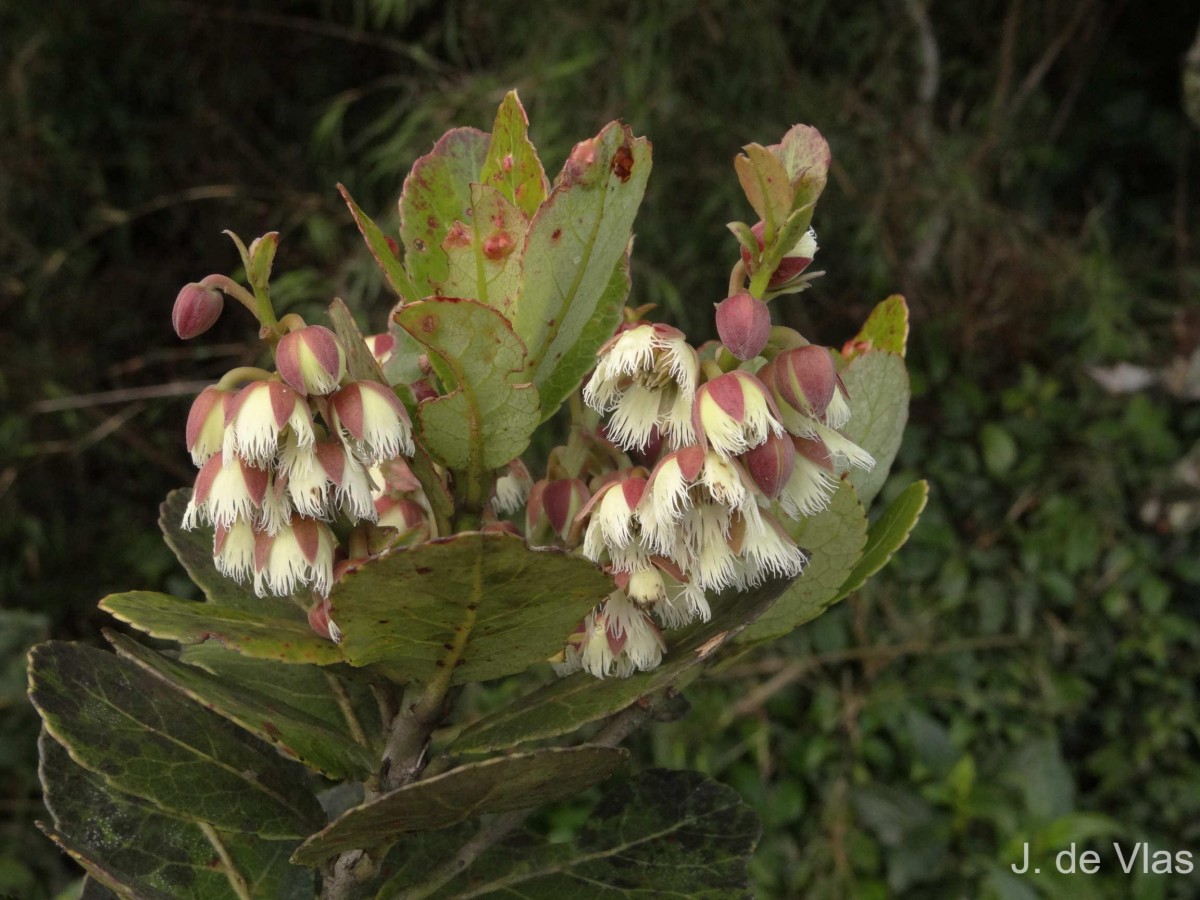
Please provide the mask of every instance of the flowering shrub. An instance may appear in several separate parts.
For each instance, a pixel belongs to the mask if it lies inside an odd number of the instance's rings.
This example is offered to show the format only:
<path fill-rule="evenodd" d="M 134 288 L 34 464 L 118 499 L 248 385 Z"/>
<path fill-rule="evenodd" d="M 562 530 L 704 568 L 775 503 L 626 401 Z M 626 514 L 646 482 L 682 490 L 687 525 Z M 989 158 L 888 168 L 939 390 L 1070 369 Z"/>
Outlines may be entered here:
<path fill-rule="evenodd" d="M 869 526 L 866 512 L 897 450 L 907 414 L 906 311 L 902 298 L 888 298 L 840 351 L 772 323 L 769 302 L 807 289 L 817 245 L 811 220 L 829 168 L 829 147 L 814 128 L 796 125 L 774 146 L 749 145 L 734 167 L 759 221 L 729 225 L 739 246 L 715 323 L 721 340 L 697 347 L 646 308 L 628 308 L 630 231 L 651 170 L 651 145 L 617 122 L 575 147 L 552 186 L 545 176 L 514 93 L 502 103 L 492 133 L 455 128 L 412 168 L 401 195 L 399 244 L 342 194 L 398 301 L 383 332 L 363 338 L 343 304 L 333 301 L 328 327 L 275 313 L 269 289 L 279 235 L 237 244 L 247 285 L 217 274 L 181 290 L 172 317 L 181 339 L 203 334 L 233 298 L 253 313 L 275 369 L 236 368 L 195 398 L 184 435 L 198 473 L 191 489 L 168 496 L 161 519 L 166 539 L 205 596 L 201 603 L 142 591 L 108 596 L 100 606 L 137 630 L 181 646 L 163 653 L 111 632 L 115 655 L 67 643 L 42 644 L 31 653 L 31 697 L 44 718 L 42 774 L 56 841 L 83 864 L 93 880 L 122 896 L 476 896 L 519 884 L 540 894 L 585 878 L 618 890 L 741 895 L 759 825 L 731 791 L 690 772 L 644 772 L 608 792 L 572 845 L 540 845 L 520 828 L 529 809 L 570 798 L 623 767 L 622 739 L 653 717 L 672 714 L 678 690 L 726 651 L 787 633 L 861 585 L 902 545 L 925 501 L 924 483 L 910 486 Z M 471 722 L 454 710 L 461 686 L 543 669 L 548 660 L 559 678 L 528 681 L 520 700 Z M 538 431 L 551 433 L 545 460 L 523 462 Z"/>

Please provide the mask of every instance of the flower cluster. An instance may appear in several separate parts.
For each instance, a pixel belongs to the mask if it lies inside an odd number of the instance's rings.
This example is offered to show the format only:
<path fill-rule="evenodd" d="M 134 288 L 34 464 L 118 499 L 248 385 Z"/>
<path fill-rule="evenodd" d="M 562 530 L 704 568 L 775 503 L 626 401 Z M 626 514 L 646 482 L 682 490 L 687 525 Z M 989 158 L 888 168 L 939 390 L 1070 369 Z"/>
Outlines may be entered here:
<path fill-rule="evenodd" d="M 711 595 L 798 575 L 808 560 L 776 515 L 810 516 L 825 508 L 847 467 L 870 468 L 874 459 L 841 433 L 851 409 L 831 350 L 811 344 L 790 328 L 771 328 L 767 305 L 743 290 L 717 306 L 717 324 L 723 341 L 696 351 L 676 328 L 651 323 L 630 324 L 599 351 L 597 365 L 582 394 L 587 405 L 609 417 L 603 434 L 625 457 L 589 487 L 574 479 L 535 484 L 529 507 L 529 539 L 567 541 L 571 531 L 580 537 L 582 553 L 612 574 L 616 589 L 573 633 L 558 667 L 563 672 L 581 668 L 597 676 L 622 675 L 658 665 L 665 647 L 660 629 L 710 617 Z"/>
<path fill-rule="evenodd" d="M 204 389 L 191 406 L 186 429 L 187 447 L 200 470 L 183 521 L 183 527 L 214 526 L 214 563 L 221 572 L 237 580 L 252 580 L 256 594 L 287 595 L 306 585 L 323 598 L 332 588 L 337 541 L 328 523 L 341 515 L 353 523 L 379 521 L 406 530 L 419 526 L 424 515 L 383 490 L 396 479 L 384 477 L 379 468 L 414 450 L 408 413 L 390 388 L 374 381 L 347 381 L 345 348 L 334 333 L 320 326 L 301 326 L 281 337 L 275 350 L 277 373 L 237 369 L 216 385 Z"/>

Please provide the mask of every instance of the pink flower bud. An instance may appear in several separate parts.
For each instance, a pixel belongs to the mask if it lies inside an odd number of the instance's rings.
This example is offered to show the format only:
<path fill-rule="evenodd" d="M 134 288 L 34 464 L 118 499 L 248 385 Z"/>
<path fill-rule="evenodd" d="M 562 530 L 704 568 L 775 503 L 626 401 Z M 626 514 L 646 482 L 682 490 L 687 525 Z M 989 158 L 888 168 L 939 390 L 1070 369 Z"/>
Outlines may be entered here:
<path fill-rule="evenodd" d="M 776 499 L 790 478 L 795 462 L 796 450 L 790 435 L 779 436 L 771 433 L 765 442 L 743 454 L 740 459 L 755 485 L 768 499 Z"/>
<path fill-rule="evenodd" d="M 342 634 L 340 630 L 330 617 L 330 601 L 327 597 L 315 603 L 308 611 L 308 620 L 311 628 L 318 635 L 336 643 L 340 642 Z"/>
<path fill-rule="evenodd" d="M 575 479 L 540 480 L 531 488 L 526 507 L 526 537 L 531 546 L 545 546 L 556 540 L 566 541 L 572 524 L 576 516 L 590 498 L 588 488 L 581 480 Z"/>
<path fill-rule="evenodd" d="M 395 337 L 387 332 L 379 334 L 366 336 L 364 340 L 377 363 L 382 366 L 389 361 L 395 349 L 396 343 Z"/>
<path fill-rule="evenodd" d="M 409 386 L 415 400 L 419 403 L 425 400 L 435 398 L 439 396 L 437 391 L 425 377 L 412 382 Z"/>
<path fill-rule="evenodd" d="M 808 434 L 812 432 L 811 419 L 822 420 L 837 388 L 838 378 L 831 354 L 827 348 L 814 345 L 806 345 L 781 352 L 762 372 L 779 405 L 785 425 L 792 434 Z"/>
<path fill-rule="evenodd" d="M 321 326 L 308 326 L 286 334 L 280 341 L 276 351 L 276 365 L 283 380 L 298 393 L 305 396 L 309 394 L 324 395 L 336 390 L 346 371 L 346 354 L 341 342 L 333 332 Z"/>
<path fill-rule="evenodd" d="M 731 353 L 739 359 L 748 360 L 758 355 L 766 345 L 770 335 L 771 321 L 769 309 L 764 302 L 743 291 L 725 299 L 716 308 L 716 326 L 722 342 Z"/>
<path fill-rule="evenodd" d="M 220 290 L 195 283 L 191 283 L 184 286 L 178 294 L 173 307 L 172 321 L 175 332 L 181 339 L 188 340 L 198 336 L 210 329 L 220 316 L 223 309 L 224 300 Z"/>
<path fill-rule="evenodd" d="M 791 249 L 783 256 L 768 282 L 768 289 L 776 289 L 798 277 L 811 263 L 817 249 L 817 244 L 814 231 L 810 228 Z M 752 232 L 757 240 L 760 251 L 764 248 L 764 236 L 765 223 L 761 221 L 751 227 Z M 742 258 L 748 272 L 753 273 L 753 264 L 749 251 L 744 246 L 741 251 Z"/>

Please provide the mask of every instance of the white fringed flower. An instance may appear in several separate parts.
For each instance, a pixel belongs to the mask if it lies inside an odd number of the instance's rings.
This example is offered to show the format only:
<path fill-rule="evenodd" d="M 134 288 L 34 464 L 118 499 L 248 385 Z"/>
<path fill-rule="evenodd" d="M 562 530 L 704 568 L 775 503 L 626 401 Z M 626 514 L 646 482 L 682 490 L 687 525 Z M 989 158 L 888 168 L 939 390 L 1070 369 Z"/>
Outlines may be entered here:
<path fill-rule="evenodd" d="M 611 675 L 626 677 L 636 672 L 655 668 L 661 661 L 665 646 L 658 628 L 649 615 L 632 602 L 623 591 L 617 590 L 609 595 L 600 610 L 592 612 L 585 621 L 583 641 L 578 652 L 580 666 L 598 679 Z"/>
<path fill-rule="evenodd" d="M 596 369 L 583 391 L 584 402 L 601 413 L 612 413 L 607 430 L 610 439 L 624 449 L 644 449 L 650 441 L 655 425 L 673 448 L 694 441 L 691 410 L 699 375 L 699 357 L 679 330 L 666 325 L 645 323 L 623 331 L 601 348 Z"/>
<path fill-rule="evenodd" d="M 683 626 L 698 618 L 707 622 L 711 617 L 711 610 L 703 589 L 689 581 L 678 581 L 669 578 L 666 585 L 666 599 L 655 605 L 653 611 L 665 627 L 674 628 Z"/>
<path fill-rule="evenodd" d="M 214 534 L 214 564 L 221 573 L 240 582 L 249 578 L 254 573 L 254 560 L 256 536 L 253 526 L 244 519 L 238 519 L 227 528 L 223 526 L 216 526 Z"/>
<path fill-rule="evenodd" d="M 633 514 L 645 491 L 646 479 L 638 475 L 630 475 L 618 481 L 611 482 L 600 489 L 588 502 L 580 512 L 578 518 L 588 520 L 582 543 L 583 554 L 594 562 L 602 562 L 605 554 L 616 571 L 628 571 L 644 563 L 649 554 L 641 539 L 640 528 Z"/>
<path fill-rule="evenodd" d="M 389 387 L 372 381 L 351 382 L 331 396 L 329 405 L 333 429 L 349 441 L 373 463 L 391 459 L 401 454 L 411 457 L 414 452 L 411 423 L 403 405 Z"/>
<path fill-rule="evenodd" d="M 814 515 L 828 507 L 829 502 L 839 483 L 835 475 L 830 455 L 824 443 L 818 439 L 794 437 L 792 441 L 796 449 L 792 471 L 778 498 L 780 505 L 793 518 Z"/>
<path fill-rule="evenodd" d="M 226 406 L 226 418 L 223 450 L 227 458 L 235 454 L 244 460 L 260 467 L 270 465 L 278 451 L 281 432 L 289 427 L 299 446 L 310 446 L 315 439 L 311 413 L 307 404 L 288 385 L 275 381 L 257 381 L 246 385 Z"/>
<path fill-rule="evenodd" d="M 739 529 L 741 542 L 740 555 L 745 562 L 744 576 L 748 585 L 756 585 L 769 578 L 790 578 L 799 575 L 807 561 L 805 556 L 770 513 L 760 510 L 756 505 L 751 505 L 741 512 L 743 527 Z"/>
<path fill-rule="evenodd" d="M 848 466 L 869 471 L 874 467 L 875 461 L 872 455 L 836 430 L 819 423 L 814 423 L 815 436 L 821 440 L 826 446 L 835 466 Z"/>
<path fill-rule="evenodd" d="M 702 446 L 709 446 L 724 457 L 738 456 L 764 442 L 769 433 L 783 434 L 783 427 L 779 421 L 775 403 L 762 383 L 754 376 L 747 372 L 736 370 L 717 377 L 701 385 L 697 393 L 693 414 L 695 430 Z"/>
<path fill-rule="evenodd" d="M 254 565 L 255 575 L 255 592 L 260 596 L 271 594 L 285 596 L 307 584 L 322 597 L 328 595 L 333 581 L 333 558 L 334 536 L 326 524 L 316 520 L 297 516 L 292 518 L 273 536 L 260 531 L 256 536 Z"/>
<path fill-rule="evenodd" d="M 266 471 L 252 466 L 236 456 L 228 457 L 222 453 L 210 457 L 199 472 L 182 521 L 182 526 L 188 530 L 207 524 L 228 528 L 237 520 L 251 521 L 262 507 L 268 488 L 269 477 Z"/>

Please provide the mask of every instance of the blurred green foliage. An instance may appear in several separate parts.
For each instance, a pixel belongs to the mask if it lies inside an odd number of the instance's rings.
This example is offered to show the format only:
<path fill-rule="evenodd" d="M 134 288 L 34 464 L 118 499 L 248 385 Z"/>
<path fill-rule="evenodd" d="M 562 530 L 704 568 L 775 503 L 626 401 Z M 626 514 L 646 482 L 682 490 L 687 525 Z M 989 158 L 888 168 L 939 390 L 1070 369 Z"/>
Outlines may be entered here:
<path fill-rule="evenodd" d="M 1142 8 L 1112 0 L 991 0 L 968 4 L 741 3 L 725 0 L 579 4 L 407 0 L 81 3 L 52 0 L 0 7 L 0 506 L 0 768 L 4 810 L 0 894 L 48 898 L 74 875 L 30 824 L 39 814 L 33 717 L 21 697 L 22 649 L 47 635 L 94 640 L 101 594 L 135 588 L 186 589 L 153 524 L 163 495 L 192 477 L 179 440 L 193 382 L 253 359 L 240 310 L 232 309 L 202 349 L 179 345 L 168 324 L 177 287 L 237 260 L 221 230 L 282 232 L 277 294 L 308 315 L 338 294 L 377 329 L 390 302 L 333 185 L 343 181 L 368 213 L 395 227 L 395 200 L 408 165 L 451 125 L 486 125 L 505 89 L 519 88 L 548 169 L 555 172 L 574 141 L 619 116 L 655 143 L 655 174 L 637 224 L 633 303 L 652 302 L 699 339 L 736 253 L 723 222 L 745 216 L 730 160 L 744 142 L 773 140 L 795 121 L 816 124 L 832 143 L 835 168 L 816 220 L 827 275 L 788 314 L 814 340 L 837 344 L 886 293 L 905 292 L 913 309 L 914 418 L 886 494 L 920 475 L 934 486 L 930 504 L 910 543 L 883 577 L 787 641 L 730 663 L 718 681 L 689 692 L 693 713 L 642 741 L 642 763 L 701 767 L 737 787 L 762 813 L 766 831 L 755 866 L 761 897 L 1191 897 L 1197 876 L 1123 876 L 1110 843 L 1200 852 L 1200 730 L 1194 704 L 1200 661 L 1200 546 L 1195 529 L 1155 514 L 1153 500 L 1194 503 L 1200 487 L 1181 481 L 1175 466 L 1200 437 L 1200 406 L 1160 391 L 1110 397 L 1085 374 L 1084 365 L 1130 359 L 1156 368 L 1195 349 L 1200 268 L 1193 245 L 1198 134 L 1180 108 L 1179 63 L 1198 25 L 1189 3 Z M 1102 876 L 1013 877 L 1023 841 L 1054 851 L 1075 842 L 1102 850 Z M 103 402 L 84 395 L 180 385 L 177 395 Z"/>

